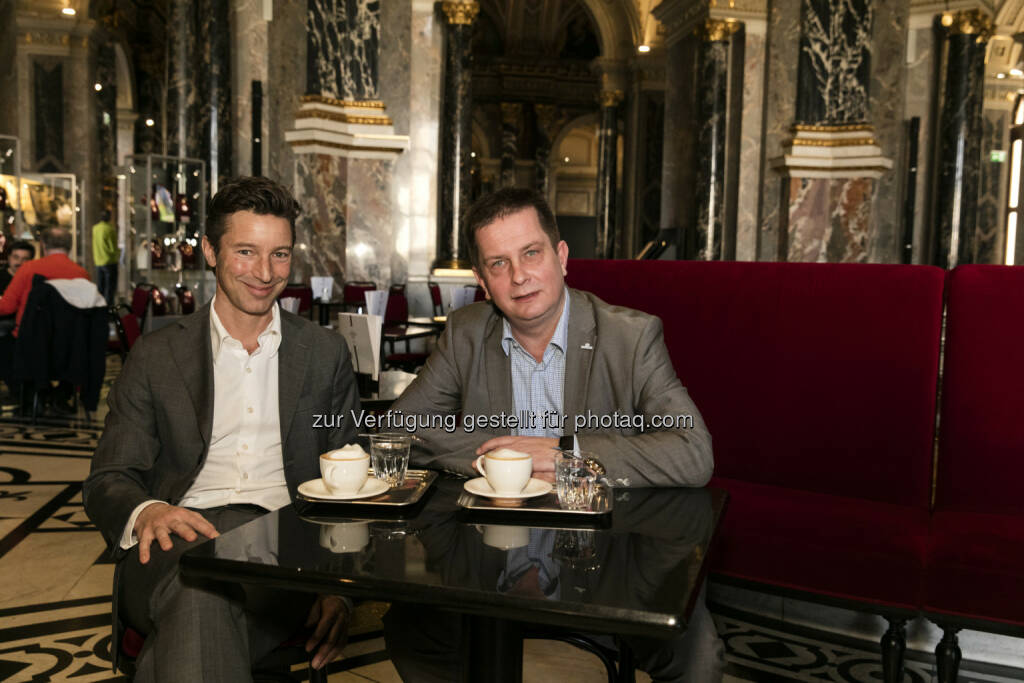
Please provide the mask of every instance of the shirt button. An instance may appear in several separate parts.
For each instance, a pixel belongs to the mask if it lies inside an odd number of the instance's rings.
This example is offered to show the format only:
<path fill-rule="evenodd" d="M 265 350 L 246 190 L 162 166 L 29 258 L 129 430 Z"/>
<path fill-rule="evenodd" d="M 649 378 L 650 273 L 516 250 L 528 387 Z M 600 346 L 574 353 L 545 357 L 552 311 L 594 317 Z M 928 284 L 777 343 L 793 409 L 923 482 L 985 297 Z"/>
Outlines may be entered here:
<path fill-rule="evenodd" d="M 243 444 L 242 447 L 243 450 L 247 450 L 248 448 L 247 444 Z"/>
<path fill-rule="evenodd" d="M 243 479 L 247 480 L 249 478 L 249 474 L 246 472 L 244 473 L 243 474 Z"/>
<path fill-rule="evenodd" d="M 250 374 L 252 373 L 252 369 L 249 367 L 246 368 L 246 373 Z"/>
<path fill-rule="evenodd" d="M 253 406 L 252 408 L 251 406 L 247 408 L 247 412 L 251 414 L 252 413 L 254 412 Z"/>

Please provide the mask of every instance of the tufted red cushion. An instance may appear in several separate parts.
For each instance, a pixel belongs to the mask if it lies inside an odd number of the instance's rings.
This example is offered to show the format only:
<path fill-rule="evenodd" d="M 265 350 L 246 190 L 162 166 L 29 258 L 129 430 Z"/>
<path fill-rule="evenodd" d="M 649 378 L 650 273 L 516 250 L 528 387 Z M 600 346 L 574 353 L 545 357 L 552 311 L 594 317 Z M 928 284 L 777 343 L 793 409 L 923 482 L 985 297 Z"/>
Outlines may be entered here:
<path fill-rule="evenodd" d="M 933 432 L 944 270 L 926 266 L 715 262 L 571 260 L 567 268 L 569 285 L 593 292 L 610 303 L 630 306 L 660 316 L 675 369 L 705 418 L 713 438 L 716 474 L 731 479 L 928 509 L 930 497 Z"/>
<path fill-rule="evenodd" d="M 945 363 L 935 509 L 1024 515 L 1024 416 L 1019 398 L 1024 382 L 1024 267 L 986 266 L 960 266 L 950 273 L 949 284 Z"/>
<path fill-rule="evenodd" d="M 926 510 L 854 498 L 847 498 L 715 477 L 711 483 L 730 492 L 729 509 L 723 519 L 718 542 L 712 554 L 712 571 L 732 577 L 848 600 L 906 609 L 916 609 L 920 604 L 920 577 L 925 555 L 928 515 Z"/>
<path fill-rule="evenodd" d="M 936 512 L 933 518 L 925 583 L 924 609 L 934 614 L 947 614 L 1024 626 L 1024 544 L 1024 520 L 1021 516 L 960 512 Z"/>

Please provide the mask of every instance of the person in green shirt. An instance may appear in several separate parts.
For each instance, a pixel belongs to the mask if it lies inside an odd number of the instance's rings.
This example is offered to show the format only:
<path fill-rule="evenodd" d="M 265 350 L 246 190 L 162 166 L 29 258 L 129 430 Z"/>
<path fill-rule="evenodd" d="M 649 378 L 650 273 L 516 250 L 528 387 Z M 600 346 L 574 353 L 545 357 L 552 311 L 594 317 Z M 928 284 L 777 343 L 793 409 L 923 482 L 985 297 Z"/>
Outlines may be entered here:
<path fill-rule="evenodd" d="M 94 261 L 96 268 L 96 281 L 98 289 L 109 305 L 114 305 L 118 274 L 119 249 L 117 243 L 117 235 L 116 230 L 110 222 L 111 214 L 110 209 L 104 209 L 101 214 L 101 220 L 92 227 L 92 244 Z"/>

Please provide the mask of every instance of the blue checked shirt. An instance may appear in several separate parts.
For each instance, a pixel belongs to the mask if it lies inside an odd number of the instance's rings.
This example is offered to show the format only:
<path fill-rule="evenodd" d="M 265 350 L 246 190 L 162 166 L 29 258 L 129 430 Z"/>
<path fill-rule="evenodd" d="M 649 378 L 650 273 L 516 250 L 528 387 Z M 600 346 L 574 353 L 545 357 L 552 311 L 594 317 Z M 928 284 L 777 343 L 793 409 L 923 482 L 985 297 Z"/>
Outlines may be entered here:
<path fill-rule="evenodd" d="M 555 333 L 544 352 L 542 361 L 538 363 L 514 338 L 507 320 L 503 320 L 502 348 L 510 360 L 514 407 L 520 420 L 520 427 L 512 431 L 513 436 L 559 437 L 563 435 L 563 394 L 569 311 L 569 295 L 567 287 L 564 293 L 564 306 Z"/>

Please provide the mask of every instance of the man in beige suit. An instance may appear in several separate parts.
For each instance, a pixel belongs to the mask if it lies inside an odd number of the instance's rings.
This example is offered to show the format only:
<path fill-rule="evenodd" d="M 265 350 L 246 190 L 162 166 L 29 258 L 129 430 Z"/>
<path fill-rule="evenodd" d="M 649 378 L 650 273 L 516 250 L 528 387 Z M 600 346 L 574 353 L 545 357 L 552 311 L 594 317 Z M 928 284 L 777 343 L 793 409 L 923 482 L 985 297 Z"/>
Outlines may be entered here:
<path fill-rule="evenodd" d="M 661 320 L 636 310 L 608 305 L 594 295 L 565 287 L 568 246 L 560 238 L 553 214 L 544 199 L 533 191 L 507 188 L 480 200 L 468 212 L 464 221 L 474 273 L 490 299 L 452 312 L 438 345 L 422 372 L 393 406 L 393 412 L 425 423 L 430 414 L 462 414 L 454 433 L 441 428 L 416 430 L 427 447 L 413 457 L 419 464 L 471 475 L 473 458 L 494 448 L 507 447 L 533 455 L 535 475 L 551 477 L 555 447 L 575 447 L 596 455 L 615 486 L 703 486 L 711 476 L 713 465 L 710 437 L 698 411 L 676 375 L 663 340 Z M 509 428 L 510 418 L 520 418 L 525 412 L 537 417 L 535 424 Z"/>
<path fill-rule="evenodd" d="M 424 369 L 392 408 L 393 418 L 426 425 L 432 416 L 461 415 L 456 430 L 419 428 L 416 432 L 426 446 L 414 455 L 416 463 L 474 476 L 473 459 L 489 450 L 504 447 L 531 454 L 535 476 L 552 480 L 556 449 L 579 449 L 595 455 L 613 486 L 704 486 L 713 472 L 711 440 L 698 411 L 676 375 L 663 340 L 661 320 L 641 312 L 608 305 L 593 295 L 565 287 L 568 246 L 560 238 L 553 214 L 542 196 L 530 190 L 508 188 L 478 200 L 467 213 L 464 222 L 474 274 L 490 300 L 455 310 Z M 458 616 L 428 608 L 394 604 L 385 619 L 387 646 L 393 662 L 404 681 L 460 681 L 466 674 L 459 653 L 463 624 Z M 710 683 L 721 679 L 724 653 L 702 595 L 693 611 L 686 634 L 672 641 L 629 640 L 638 666 L 658 681 L 690 681 Z"/>

